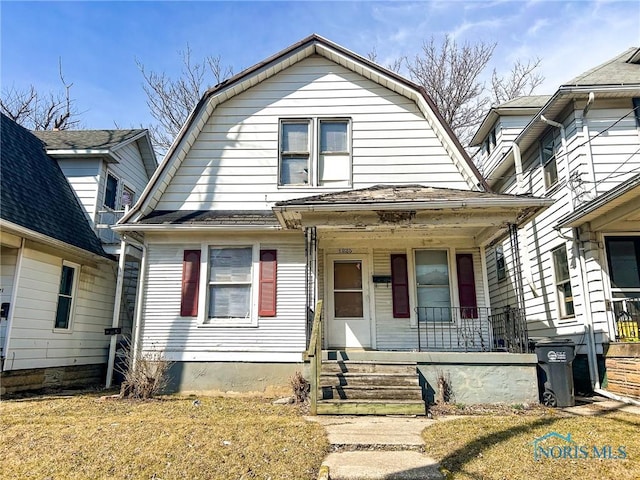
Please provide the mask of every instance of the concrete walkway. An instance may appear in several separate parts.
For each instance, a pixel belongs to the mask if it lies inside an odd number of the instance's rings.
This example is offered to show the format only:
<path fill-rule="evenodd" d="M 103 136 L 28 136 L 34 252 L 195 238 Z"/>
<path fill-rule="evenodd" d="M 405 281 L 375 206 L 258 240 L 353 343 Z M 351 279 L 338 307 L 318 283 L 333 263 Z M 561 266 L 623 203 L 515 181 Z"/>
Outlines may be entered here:
<path fill-rule="evenodd" d="M 355 417 L 345 416 L 308 416 L 307 420 L 319 423 L 325 427 L 332 450 L 322 464 L 328 466 L 331 480 L 411 480 L 415 479 L 440 480 L 445 477 L 439 472 L 437 462 L 423 453 L 422 429 L 436 422 L 427 418 L 362 416 Z"/>

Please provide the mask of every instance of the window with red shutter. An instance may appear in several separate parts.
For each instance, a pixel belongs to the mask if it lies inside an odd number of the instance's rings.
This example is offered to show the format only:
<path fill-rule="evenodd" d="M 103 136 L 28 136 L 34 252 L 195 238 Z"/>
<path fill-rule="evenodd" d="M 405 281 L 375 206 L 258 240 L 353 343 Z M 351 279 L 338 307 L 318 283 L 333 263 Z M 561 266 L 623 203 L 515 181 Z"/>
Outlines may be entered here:
<path fill-rule="evenodd" d="M 260 250 L 260 274 L 259 297 L 259 316 L 268 317 L 272 317 L 276 315 L 277 271 L 277 250 Z"/>
<path fill-rule="evenodd" d="M 392 283 L 393 318 L 410 318 L 409 290 L 408 280 L 407 259 L 406 254 L 391 254 L 391 261 Z"/>
<path fill-rule="evenodd" d="M 198 315 L 198 306 L 199 288 L 200 270 L 201 250 L 185 250 L 183 258 L 183 267 L 180 316 L 191 317 Z"/>
<path fill-rule="evenodd" d="M 465 319 L 478 318 L 477 301 L 476 296 L 474 270 L 473 267 L 473 258 L 471 254 L 457 254 L 456 257 L 459 296 L 461 311 L 461 317 Z"/>

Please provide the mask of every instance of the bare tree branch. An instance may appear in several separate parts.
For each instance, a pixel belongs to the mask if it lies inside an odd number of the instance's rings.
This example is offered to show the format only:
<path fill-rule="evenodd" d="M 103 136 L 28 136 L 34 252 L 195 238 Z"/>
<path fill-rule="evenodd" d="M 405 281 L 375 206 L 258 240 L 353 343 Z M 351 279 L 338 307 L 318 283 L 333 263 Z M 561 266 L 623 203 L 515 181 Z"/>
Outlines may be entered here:
<path fill-rule="evenodd" d="M 400 73 L 402 67 L 406 60 L 406 57 L 403 56 L 395 59 L 384 67 L 389 70 L 396 73 Z M 367 53 L 366 58 L 374 63 L 378 63 L 377 57 L 378 55 L 375 46 Z"/>
<path fill-rule="evenodd" d="M 492 104 L 497 105 L 520 96 L 527 95 L 531 95 L 535 88 L 544 83 L 544 77 L 540 73 L 536 71 L 540 66 L 541 60 L 538 58 L 527 61 L 526 64 L 518 59 L 507 76 L 500 76 L 494 68 L 491 80 L 491 86 Z"/>
<path fill-rule="evenodd" d="M 181 58 L 183 66 L 179 77 L 173 79 L 163 72 L 148 71 L 143 63 L 136 59 L 136 63 L 144 79 L 143 89 L 147 97 L 147 104 L 156 123 L 149 127 L 154 146 L 160 154 L 166 152 L 182 127 L 191 111 L 195 106 L 210 83 L 218 84 L 232 75 L 232 68 L 223 64 L 219 56 L 209 56 L 198 62 L 193 62 L 191 49 L 187 43 L 186 49 L 178 52 Z"/>
<path fill-rule="evenodd" d="M 65 130 L 74 128 L 79 124 L 78 113 L 75 108 L 74 102 L 71 97 L 71 88 L 74 83 L 67 83 L 64 78 L 62 68 L 62 63 L 60 58 L 59 63 L 59 76 L 64 88 L 64 93 L 40 92 L 32 85 L 22 89 L 12 86 L 2 90 L 0 101 L 0 111 L 19 124 L 31 130 Z"/>

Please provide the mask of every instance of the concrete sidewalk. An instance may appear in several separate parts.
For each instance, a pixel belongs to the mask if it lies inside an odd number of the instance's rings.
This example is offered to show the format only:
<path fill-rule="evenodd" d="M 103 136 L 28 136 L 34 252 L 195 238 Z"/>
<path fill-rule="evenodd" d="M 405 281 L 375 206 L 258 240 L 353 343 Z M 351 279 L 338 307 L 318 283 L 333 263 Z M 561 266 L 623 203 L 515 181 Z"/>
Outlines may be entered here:
<path fill-rule="evenodd" d="M 324 460 L 323 465 L 329 466 L 330 480 L 412 480 L 417 479 L 432 480 L 440 480 L 444 478 L 438 469 L 438 463 L 424 454 L 421 433 L 424 428 L 436 422 L 427 418 L 362 416 L 355 417 L 347 416 L 308 416 L 307 420 L 319 423 L 325 427 L 333 451 Z"/>

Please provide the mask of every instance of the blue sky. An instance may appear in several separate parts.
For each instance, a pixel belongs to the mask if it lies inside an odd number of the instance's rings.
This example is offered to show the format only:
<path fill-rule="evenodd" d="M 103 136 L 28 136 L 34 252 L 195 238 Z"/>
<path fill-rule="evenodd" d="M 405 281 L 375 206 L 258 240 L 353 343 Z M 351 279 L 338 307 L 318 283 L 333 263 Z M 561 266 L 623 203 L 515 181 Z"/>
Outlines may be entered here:
<path fill-rule="evenodd" d="M 2 88 L 34 85 L 40 90 L 59 91 L 58 58 L 62 59 L 66 80 L 73 83 L 72 91 L 85 128 L 114 128 L 115 123 L 123 128 L 145 126 L 150 120 L 136 58 L 150 70 L 164 71 L 171 76 L 178 75 L 181 65 L 178 53 L 189 43 L 195 59 L 218 54 L 238 72 L 285 48 L 312 33 L 317 33 L 363 56 L 375 48 L 380 63 L 384 64 L 401 55 L 413 56 L 420 50 L 423 40 L 448 33 L 460 42 L 481 40 L 498 43 L 491 66 L 506 72 L 515 59 L 541 58 L 545 82 L 535 93 L 551 93 L 562 83 L 632 46 L 640 46 L 640 1 L 517 1 L 496 0 L 491 1 L 351 2 L 206 2 L 115 1 L 107 2 L 25 2 L 3 1 L 0 6 L 1 37 L 0 42 Z"/>

